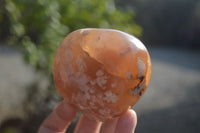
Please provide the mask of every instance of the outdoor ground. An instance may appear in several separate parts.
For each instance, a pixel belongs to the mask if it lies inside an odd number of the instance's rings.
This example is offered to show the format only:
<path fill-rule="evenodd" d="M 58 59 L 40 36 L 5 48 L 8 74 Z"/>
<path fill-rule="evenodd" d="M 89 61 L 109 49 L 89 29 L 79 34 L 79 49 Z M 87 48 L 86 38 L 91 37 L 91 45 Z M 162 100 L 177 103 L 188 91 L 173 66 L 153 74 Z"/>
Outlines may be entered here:
<path fill-rule="evenodd" d="M 166 48 L 150 48 L 149 50 L 152 60 L 152 79 L 148 88 L 146 92 L 140 101 L 133 107 L 136 111 L 138 116 L 138 123 L 136 133 L 170 133 L 168 132 L 177 133 L 197 133 L 200 129 L 200 59 L 200 51 L 188 50 L 184 49 Z M 26 88 L 36 79 L 41 75 L 35 73 L 32 67 L 28 66 L 23 62 L 22 55 L 19 51 L 10 47 L 1 44 L 0 49 L 0 123 L 7 118 L 17 116 L 23 116 L 22 107 L 23 101 L 26 95 Z"/>

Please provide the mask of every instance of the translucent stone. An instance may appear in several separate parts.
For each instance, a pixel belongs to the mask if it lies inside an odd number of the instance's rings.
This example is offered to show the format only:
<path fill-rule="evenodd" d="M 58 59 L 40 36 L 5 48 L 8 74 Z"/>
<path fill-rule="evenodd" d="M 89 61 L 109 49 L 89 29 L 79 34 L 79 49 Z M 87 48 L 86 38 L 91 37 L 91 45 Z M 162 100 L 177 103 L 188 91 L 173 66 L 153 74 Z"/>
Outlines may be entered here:
<path fill-rule="evenodd" d="M 67 102 L 75 107 L 87 117 L 94 120 L 103 121 L 119 116 L 125 112 L 139 100 L 146 90 L 150 80 L 151 74 L 151 63 L 149 54 L 143 43 L 133 36 L 118 30 L 106 29 L 96 29 L 92 28 L 90 29 L 83 29 L 77 30 L 69 34 L 63 41 L 57 50 L 55 56 L 53 66 L 53 71 L 56 87 L 62 96 Z"/>

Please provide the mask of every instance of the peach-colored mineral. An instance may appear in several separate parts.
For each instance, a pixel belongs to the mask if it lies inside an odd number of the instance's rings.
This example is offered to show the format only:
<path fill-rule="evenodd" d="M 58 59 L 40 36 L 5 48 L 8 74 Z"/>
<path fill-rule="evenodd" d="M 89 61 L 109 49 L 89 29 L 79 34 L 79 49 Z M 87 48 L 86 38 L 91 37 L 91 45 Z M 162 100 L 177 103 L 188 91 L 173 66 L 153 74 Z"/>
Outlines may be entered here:
<path fill-rule="evenodd" d="M 109 29 L 101 29 L 89 28 L 87 29 L 83 29 L 77 30 L 69 34 L 63 41 L 57 50 L 54 58 L 53 71 L 56 87 L 62 96 L 67 102 L 75 107 L 87 117 L 94 120 L 105 121 L 121 115 L 137 102 L 145 92 L 150 80 L 151 74 L 151 63 L 149 53 L 141 41 L 131 35 L 121 31 Z"/>

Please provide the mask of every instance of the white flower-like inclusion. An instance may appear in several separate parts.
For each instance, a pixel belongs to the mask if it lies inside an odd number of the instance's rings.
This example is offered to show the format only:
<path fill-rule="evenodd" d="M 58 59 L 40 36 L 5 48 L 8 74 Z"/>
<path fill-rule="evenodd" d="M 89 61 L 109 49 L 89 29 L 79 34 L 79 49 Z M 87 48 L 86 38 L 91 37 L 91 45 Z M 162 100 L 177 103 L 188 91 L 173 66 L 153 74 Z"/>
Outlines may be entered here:
<path fill-rule="evenodd" d="M 138 57 L 137 60 L 137 65 L 138 73 L 138 77 L 143 77 L 141 76 L 145 75 L 145 68 L 146 68 L 144 63 L 142 59 L 143 58 Z"/>
<path fill-rule="evenodd" d="M 127 79 L 131 80 L 133 77 L 132 72 L 131 71 L 127 71 L 125 74 L 127 78 Z"/>
<path fill-rule="evenodd" d="M 117 101 L 118 97 L 116 94 L 112 93 L 112 91 L 110 90 L 108 91 L 107 91 L 103 94 L 105 95 L 103 99 L 104 100 L 108 102 L 109 103 L 115 103 Z"/>
<path fill-rule="evenodd" d="M 104 89 L 102 90 L 106 89 L 105 85 L 107 82 L 108 76 L 105 75 L 103 71 L 104 70 L 99 69 L 101 70 L 98 70 L 96 73 L 96 77 L 98 77 L 94 80 L 92 80 L 90 81 L 90 85 L 92 85 L 92 86 L 96 84 L 100 87 L 102 88 L 100 89 Z"/>
<path fill-rule="evenodd" d="M 80 72 L 81 72 L 85 71 L 86 67 L 86 65 L 82 58 L 78 57 L 76 60 L 76 65 L 77 65 Z"/>

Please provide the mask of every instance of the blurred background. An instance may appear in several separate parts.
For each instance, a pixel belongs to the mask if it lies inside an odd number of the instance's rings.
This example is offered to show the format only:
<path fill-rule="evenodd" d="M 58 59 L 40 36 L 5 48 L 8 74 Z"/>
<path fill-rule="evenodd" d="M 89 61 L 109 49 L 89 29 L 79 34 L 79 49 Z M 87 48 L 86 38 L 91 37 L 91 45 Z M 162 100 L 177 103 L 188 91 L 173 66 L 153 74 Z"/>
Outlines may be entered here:
<path fill-rule="evenodd" d="M 200 129 L 200 29 L 200 0 L 98 0 L 100 1 L 91 0 L 0 0 L 0 133 L 35 133 L 43 120 L 61 99 L 60 95 L 56 91 L 52 77 L 52 63 L 54 54 L 56 49 L 66 35 L 77 29 L 90 27 L 103 28 L 111 28 L 121 30 L 136 36 L 147 46 L 152 60 L 152 78 L 149 86 L 146 92 L 142 98 L 133 108 L 137 112 L 138 118 L 138 124 L 136 129 L 136 133 L 153 133 L 157 132 L 166 133 L 172 132 L 177 133 L 197 133 Z M 74 121 L 67 132 L 72 133 L 76 122 Z"/>

